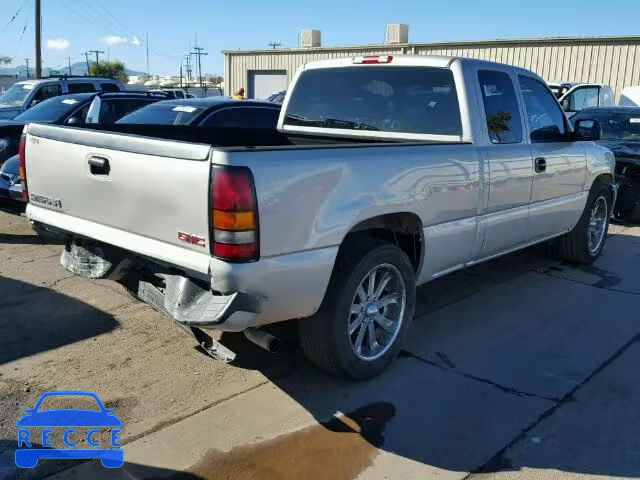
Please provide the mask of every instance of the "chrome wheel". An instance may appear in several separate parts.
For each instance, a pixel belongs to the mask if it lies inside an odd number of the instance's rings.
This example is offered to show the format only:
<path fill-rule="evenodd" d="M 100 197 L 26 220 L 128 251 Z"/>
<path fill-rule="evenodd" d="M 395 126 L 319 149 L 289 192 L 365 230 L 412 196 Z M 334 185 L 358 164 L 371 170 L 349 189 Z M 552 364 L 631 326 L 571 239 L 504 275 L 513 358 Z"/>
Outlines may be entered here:
<path fill-rule="evenodd" d="M 405 310 L 406 300 L 406 288 L 404 279 L 398 268 L 391 264 L 382 264 L 372 269 L 359 284 L 352 302 L 348 323 L 348 333 L 353 351 L 358 358 L 367 361 L 373 361 L 385 354 L 393 344 L 401 328 Z"/>
<path fill-rule="evenodd" d="M 600 195 L 597 199 L 591 211 L 588 227 L 587 236 L 588 234 L 588 247 L 591 254 L 597 253 L 603 243 L 606 233 L 608 211 L 608 207 L 606 199 Z"/>

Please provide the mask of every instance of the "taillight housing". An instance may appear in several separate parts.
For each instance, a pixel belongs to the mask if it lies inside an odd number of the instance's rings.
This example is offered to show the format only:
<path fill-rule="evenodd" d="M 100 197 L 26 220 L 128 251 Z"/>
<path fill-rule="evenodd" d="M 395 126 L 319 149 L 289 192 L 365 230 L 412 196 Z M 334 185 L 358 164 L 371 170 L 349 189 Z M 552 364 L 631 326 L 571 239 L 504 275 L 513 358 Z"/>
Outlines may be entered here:
<path fill-rule="evenodd" d="M 353 58 L 352 62 L 355 64 L 363 64 L 367 65 L 378 64 L 388 64 L 392 62 L 394 56 L 388 55 L 381 56 L 358 56 Z"/>
<path fill-rule="evenodd" d="M 214 169 L 212 182 L 211 203 L 212 226 L 211 233 L 211 252 L 213 256 L 222 260 L 233 262 L 248 262 L 259 259 L 258 226 L 258 216 L 255 189 L 252 175 L 249 169 L 244 167 L 223 167 Z"/>
<path fill-rule="evenodd" d="M 26 202 L 28 202 L 28 192 L 26 172 L 26 162 L 25 155 L 26 139 L 26 135 L 24 132 L 21 136 L 19 144 L 19 177 L 21 182 L 22 188 L 22 199 Z"/>

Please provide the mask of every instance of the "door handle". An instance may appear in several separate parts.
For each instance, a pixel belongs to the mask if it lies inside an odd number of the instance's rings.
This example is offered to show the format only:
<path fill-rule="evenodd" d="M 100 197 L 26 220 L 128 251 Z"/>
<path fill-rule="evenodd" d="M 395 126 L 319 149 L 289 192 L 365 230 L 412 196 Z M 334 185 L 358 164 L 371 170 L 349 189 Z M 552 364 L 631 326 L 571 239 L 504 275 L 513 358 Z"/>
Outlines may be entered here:
<path fill-rule="evenodd" d="M 546 159 L 542 157 L 539 157 L 534 160 L 534 168 L 536 173 L 542 173 L 546 171 L 547 163 L 546 164 Z"/>
<path fill-rule="evenodd" d="M 93 156 L 88 159 L 88 163 L 90 168 L 90 173 L 94 175 L 109 175 L 110 171 L 110 167 L 108 159 L 101 157 L 97 157 Z"/>

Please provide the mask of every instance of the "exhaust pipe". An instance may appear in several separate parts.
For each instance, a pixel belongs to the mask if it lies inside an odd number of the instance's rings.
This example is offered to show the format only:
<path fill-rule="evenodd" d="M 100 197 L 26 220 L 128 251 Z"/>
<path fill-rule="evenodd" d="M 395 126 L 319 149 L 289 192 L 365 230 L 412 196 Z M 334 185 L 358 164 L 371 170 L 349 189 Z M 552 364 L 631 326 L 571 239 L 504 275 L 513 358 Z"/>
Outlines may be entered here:
<path fill-rule="evenodd" d="M 262 330 L 255 328 L 251 327 L 244 330 L 244 334 L 247 339 L 256 345 L 272 353 L 276 353 L 280 350 L 282 345 L 282 341 L 278 338 Z"/>

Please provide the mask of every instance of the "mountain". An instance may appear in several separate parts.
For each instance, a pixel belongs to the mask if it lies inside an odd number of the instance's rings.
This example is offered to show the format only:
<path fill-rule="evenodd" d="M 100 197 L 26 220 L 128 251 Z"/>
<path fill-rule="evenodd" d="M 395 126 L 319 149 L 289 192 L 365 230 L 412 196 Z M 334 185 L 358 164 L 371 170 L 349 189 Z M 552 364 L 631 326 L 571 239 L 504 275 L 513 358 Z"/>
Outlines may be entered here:
<path fill-rule="evenodd" d="M 16 76 L 19 78 L 26 78 L 26 74 L 27 70 L 26 65 L 21 65 L 14 67 L 0 67 L 0 75 L 5 75 Z M 43 67 L 42 76 L 48 76 L 52 74 L 59 75 L 69 74 L 69 69 L 67 65 L 56 65 L 58 66 Z M 71 64 L 71 75 L 87 75 L 87 69 L 86 62 L 77 62 Z M 125 69 L 128 76 L 137 76 L 144 75 L 147 73 L 130 69 Z M 33 75 L 34 71 L 34 66 L 30 64 L 29 68 L 30 74 Z M 91 64 L 96 62 L 90 62 Z"/>

